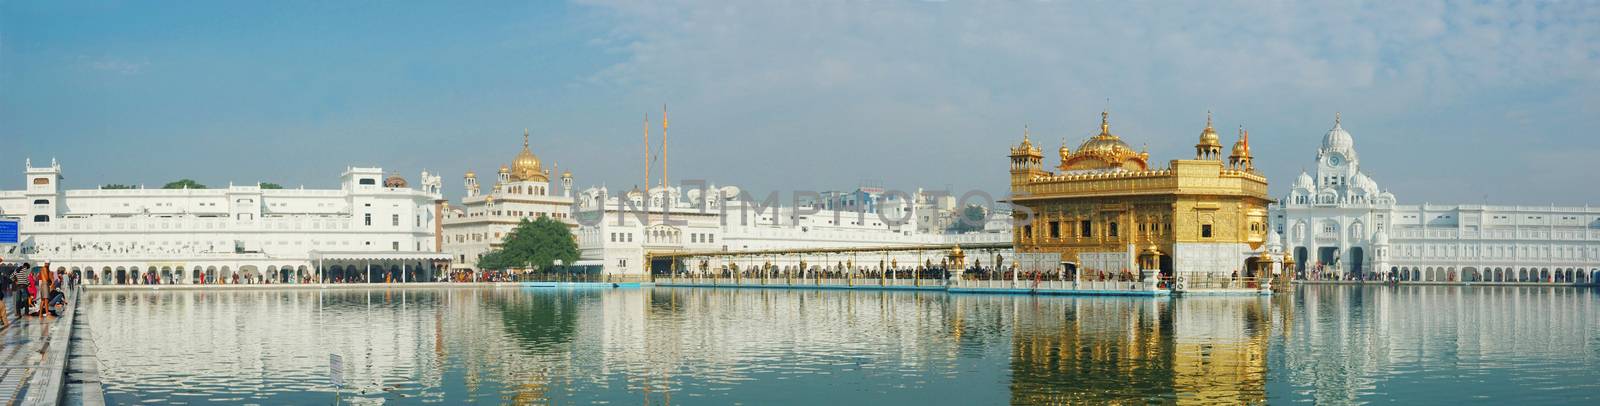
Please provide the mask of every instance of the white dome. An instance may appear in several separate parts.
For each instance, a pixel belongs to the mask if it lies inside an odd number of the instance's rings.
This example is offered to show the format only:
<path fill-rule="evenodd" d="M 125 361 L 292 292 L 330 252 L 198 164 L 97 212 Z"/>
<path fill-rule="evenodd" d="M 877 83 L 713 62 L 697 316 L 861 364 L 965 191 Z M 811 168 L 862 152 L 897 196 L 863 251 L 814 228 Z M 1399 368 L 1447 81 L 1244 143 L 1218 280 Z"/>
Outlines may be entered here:
<path fill-rule="evenodd" d="M 1282 244 L 1281 242 L 1282 238 L 1280 234 L 1274 229 L 1269 231 L 1267 246 L 1270 251 L 1278 251 Z"/>
<path fill-rule="evenodd" d="M 1374 236 L 1374 245 L 1389 245 L 1389 238 L 1386 231 L 1380 229 Z"/>
<path fill-rule="evenodd" d="M 1300 188 L 1311 189 L 1313 182 L 1312 177 L 1304 171 L 1298 176 L 1295 187 Z"/>
<path fill-rule="evenodd" d="M 1362 173 L 1358 172 L 1355 176 L 1352 182 L 1354 186 L 1366 194 L 1371 195 L 1376 194 L 1378 190 L 1376 183 L 1369 177 Z"/>
<path fill-rule="evenodd" d="M 1337 118 L 1335 126 L 1326 133 L 1322 142 L 1322 150 L 1325 152 L 1339 152 L 1346 156 L 1348 160 L 1355 160 L 1356 156 L 1353 144 L 1353 137 L 1346 131 L 1342 127 Z"/>

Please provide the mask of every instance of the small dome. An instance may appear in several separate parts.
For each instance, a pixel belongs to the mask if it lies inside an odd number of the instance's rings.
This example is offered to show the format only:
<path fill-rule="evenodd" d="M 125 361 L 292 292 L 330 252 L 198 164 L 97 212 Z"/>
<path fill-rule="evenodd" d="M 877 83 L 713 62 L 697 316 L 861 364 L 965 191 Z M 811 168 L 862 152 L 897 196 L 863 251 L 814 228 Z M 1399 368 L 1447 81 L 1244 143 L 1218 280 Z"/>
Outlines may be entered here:
<path fill-rule="evenodd" d="M 1347 159 L 1353 161 L 1356 159 L 1352 135 L 1342 128 L 1341 120 L 1337 114 L 1335 126 L 1326 133 L 1322 141 L 1322 150 L 1325 152 L 1339 152 L 1345 155 Z"/>
<path fill-rule="evenodd" d="M 1274 229 L 1269 230 L 1267 245 L 1271 249 L 1275 250 L 1282 246 L 1282 238 L 1280 234 Z"/>
<path fill-rule="evenodd" d="M 1208 112 L 1206 127 L 1202 131 L 1199 138 L 1199 146 L 1212 146 L 1220 149 L 1221 145 L 1219 136 L 1213 127 L 1212 118 L 1210 112 Z"/>
<path fill-rule="evenodd" d="M 1374 235 L 1374 245 L 1389 245 L 1389 238 L 1386 231 L 1381 229 Z"/>
<path fill-rule="evenodd" d="M 1298 188 L 1303 188 L 1310 189 L 1313 184 L 1313 180 L 1311 176 L 1303 170 L 1302 172 L 1298 177 L 1294 186 Z"/>
<path fill-rule="evenodd" d="M 510 168 L 508 166 L 502 165 L 499 169 L 499 173 L 503 173 L 502 174 L 510 172 Z"/>
<path fill-rule="evenodd" d="M 470 170 L 466 172 L 465 177 L 470 178 L 476 178 L 476 173 Z"/>
<path fill-rule="evenodd" d="M 384 180 L 384 187 L 399 188 L 403 188 L 408 186 L 408 182 L 399 174 L 392 174 Z"/>
<path fill-rule="evenodd" d="M 1367 194 L 1376 194 L 1378 188 L 1375 181 L 1361 172 L 1357 172 L 1357 174 L 1353 177 L 1352 182 L 1353 185 Z"/>

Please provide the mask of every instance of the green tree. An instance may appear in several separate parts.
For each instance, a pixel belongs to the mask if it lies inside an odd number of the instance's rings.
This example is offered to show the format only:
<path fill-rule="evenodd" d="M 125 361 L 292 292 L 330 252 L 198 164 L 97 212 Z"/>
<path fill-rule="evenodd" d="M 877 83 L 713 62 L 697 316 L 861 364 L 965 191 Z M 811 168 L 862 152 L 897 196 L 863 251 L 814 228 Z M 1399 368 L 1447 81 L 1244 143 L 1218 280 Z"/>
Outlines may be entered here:
<path fill-rule="evenodd" d="M 947 227 L 946 231 L 950 233 L 961 233 L 974 232 L 983 230 L 987 215 L 986 211 L 982 206 L 976 205 L 969 205 L 961 210 L 959 217 L 951 224 Z"/>
<path fill-rule="evenodd" d="M 260 189 L 283 189 L 283 186 L 278 184 L 274 183 L 267 182 L 269 183 L 260 183 L 259 186 Z"/>
<path fill-rule="evenodd" d="M 135 189 L 137 186 L 122 184 L 105 184 L 100 187 L 100 189 Z"/>
<path fill-rule="evenodd" d="M 168 183 L 162 187 L 164 189 L 207 189 L 205 185 L 201 184 L 194 180 L 185 178 L 180 180 Z"/>
<path fill-rule="evenodd" d="M 531 266 L 537 269 L 550 269 L 558 259 L 569 265 L 578 259 L 578 248 L 571 232 L 567 225 L 548 217 L 541 217 L 531 221 L 525 218 L 503 239 L 500 249 L 490 252 L 478 261 L 479 268 L 497 270 L 511 268 L 523 268 Z"/>

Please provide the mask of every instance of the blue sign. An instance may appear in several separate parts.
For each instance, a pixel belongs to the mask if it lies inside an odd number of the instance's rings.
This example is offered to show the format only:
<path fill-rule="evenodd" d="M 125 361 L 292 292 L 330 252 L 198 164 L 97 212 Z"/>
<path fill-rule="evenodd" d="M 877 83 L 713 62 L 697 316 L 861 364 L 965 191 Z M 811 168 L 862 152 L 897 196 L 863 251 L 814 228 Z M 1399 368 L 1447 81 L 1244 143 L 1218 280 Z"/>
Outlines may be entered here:
<path fill-rule="evenodd" d="M 0 219 L 0 244 L 18 244 L 20 240 L 19 229 L 19 220 L 11 219 Z"/>

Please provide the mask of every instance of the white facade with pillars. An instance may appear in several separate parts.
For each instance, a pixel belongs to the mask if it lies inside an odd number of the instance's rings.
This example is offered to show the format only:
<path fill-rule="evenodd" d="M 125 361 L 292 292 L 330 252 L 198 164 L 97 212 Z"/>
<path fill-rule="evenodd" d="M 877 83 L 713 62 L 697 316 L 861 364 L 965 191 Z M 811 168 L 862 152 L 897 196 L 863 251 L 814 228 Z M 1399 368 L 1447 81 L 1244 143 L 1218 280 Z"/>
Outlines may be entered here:
<path fill-rule="evenodd" d="M 7 262 L 49 263 L 57 270 L 75 271 L 93 283 L 129 283 L 152 271 L 162 283 L 192 283 L 205 274 L 219 282 L 231 282 L 231 276 L 274 278 L 279 282 L 315 277 L 314 251 L 393 253 L 433 252 L 435 223 L 434 200 L 439 198 L 439 177 L 423 172 L 421 190 L 409 188 L 398 175 L 385 177 L 381 168 L 347 167 L 337 189 L 263 189 L 255 185 L 208 189 L 101 189 L 67 190 L 60 184 L 64 177 L 60 164 L 34 168 L 30 161 L 25 166 L 25 190 L 0 192 L 0 216 L 21 219 L 21 244 L 0 247 L 0 255 Z"/>
<path fill-rule="evenodd" d="M 1325 134 L 1316 155 L 1315 172 L 1301 172 L 1289 193 L 1271 209 L 1272 230 L 1282 236 L 1284 252 L 1294 256 L 1298 264 L 1289 273 L 1303 276 L 1321 266 L 1323 278 L 1357 275 L 1412 281 L 1472 281 L 1592 283 L 1600 270 L 1600 208 L 1582 207 L 1479 205 L 1399 205 L 1394 195 L 1379 188 L 1375 181 L 1362 172 L 1352 137 L 1337 119 L 1334 128 Z"/>
<path fill-rule="evenodd" d="M 575 217 L 579 218 L 578 239 L 582 259 L 602 261 L 604 273 L 619 275 L 648 275 L 650 266 L 644 263 L 646 253 L 689 252 L 715 252 L 876 247 L 903 247 L 940 244 L 984 244 L 1009 243 L 1011 234 L 1009 221 L 986 222 L 984 231 L 961 234 L 922 231 L 919 222 L 928 206 L 916 203 L 925 200 L 920 192 L 914 197 L 869 193 L 859 197 L 872 203 L 853 206 L 873 210 L 828 210 L 817 204 L 772 201 L 770 207 L 762 197 L 754 205 L 739 198 L 739 187 L 654 187 L 647 193 L 636 189 L 616 196 L 605 187 L 589 188 L 579 193 Z M 931 262 L 938 265 L 946 251 L 908 252 L 886 254 L 784 255 L 714 259 L 703 265 L 715 270 L 731 264 L 746 268 L 772 262 L 775 267 L 797 266 L 800 261 L 819 266 L 854 265 L 858 267 L 876 267 L 881 263 L 910 267 Z M 1013 253 L 1008 249 L 1003 252 L 986 253 L 969 250 L 967 262 L 991 265 L 996 254 L 1010 261 Z M 948 217 L 951 213 L 928 213 L 933 217 Z M 663 224 L 665 218 L 675 224 Z"/>

